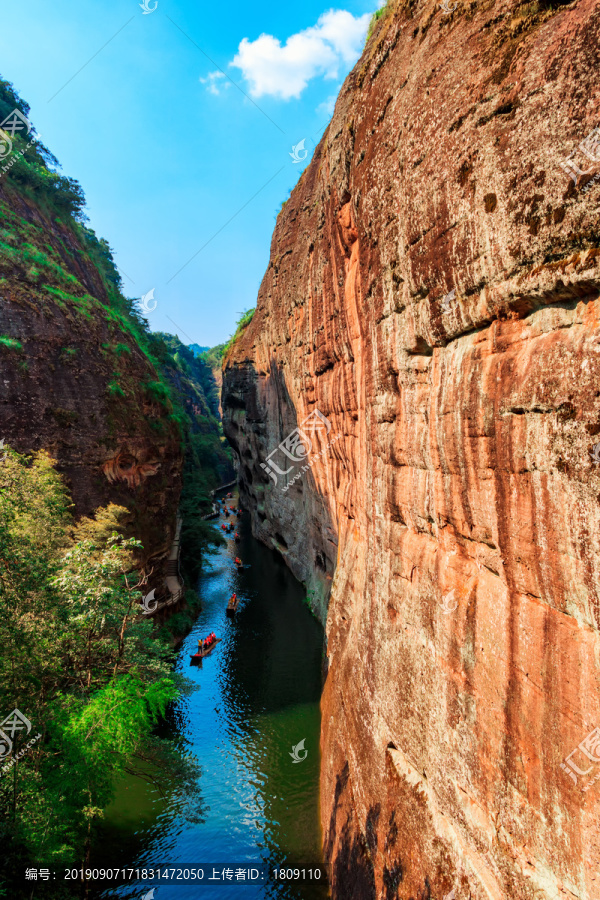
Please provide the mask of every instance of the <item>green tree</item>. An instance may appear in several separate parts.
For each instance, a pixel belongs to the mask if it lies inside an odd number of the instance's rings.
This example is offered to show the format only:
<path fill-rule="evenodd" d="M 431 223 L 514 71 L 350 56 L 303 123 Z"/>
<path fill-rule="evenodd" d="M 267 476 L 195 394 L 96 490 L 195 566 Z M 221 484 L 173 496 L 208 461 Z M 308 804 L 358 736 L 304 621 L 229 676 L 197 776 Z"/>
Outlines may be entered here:
<path fill-rule="evenodd" d="M 95 825 L 112 795 L 116 778 L 147 757 L 150 746 L 153 764 L 173 768 L 173 751 L 152 735 L 152 728 L 178 693 L 178 685 L 171 671 L 172 655 L 166 644 L 151 638 L 152 624 L 139 615 L 141 592 L 130 574 L 139 541 L 124 538 L 115 530 L 127 511 L 115 506 L 99 511 L 94 518 L 72 524 L 69 496 L 49 457 L 43 452 L 29 459 L 10 451 L 0 470 L 0 639 L 3 650 L 0 660 L 0 712 L 3 717 L 17 707 L 30 721 L 40 737 L 16 763 L 13 758 L 33 734 L 16 738 L 12 757 L 0 770 L 0 838 L 13 869 L 33 860 L 39 865 L 86 863 Z M 6 889 L 13 888 L 7 876 Z"/>

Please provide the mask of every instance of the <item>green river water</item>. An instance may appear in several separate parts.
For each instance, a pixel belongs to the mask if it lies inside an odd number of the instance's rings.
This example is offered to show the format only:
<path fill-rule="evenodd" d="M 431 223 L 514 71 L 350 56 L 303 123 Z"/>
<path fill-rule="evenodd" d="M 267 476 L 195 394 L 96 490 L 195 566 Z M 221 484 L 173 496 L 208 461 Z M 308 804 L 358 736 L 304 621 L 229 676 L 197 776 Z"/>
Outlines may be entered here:
<path fill-rule="evenodd" d="M 192 802 L 177 791 L 164 798 L 139 778 L 129 777 L 120 785 L 117 798 L 107 812 L 102 839 L 94 854 L 96 865 L 147 867 L 157 864 L 270 864 L 323 871 L 319 814 L 319 768 L 320 696 L 322 684 L 323 629 L 305 604 L 305 592 L 278 555 L 253 539 L 243 515 L 237 527 L 242 539 L 210 554 L 198 587 L 203 604 L 202 612 L 179 652 L 177 667 L 192 681 L 196 689 L 172 706 L 166 730 L 185 753 L 193 753 L 202 769 Z M 211 898 L 321 900 L 329 896 L 323 876 L 321 880 L 279 885 L 268 878 L 262 884 L 190 885 L 160 884 L 154 891 L 155 900 L 185 900 L 205 895 Z M 213 631 L 223 640 L 200 666 L 190 666 L 190 654 L 196 651 L 198 639 Z M 144 897 L 146 892 L 140 884 L 103 891 L 102 897 Z M 224 613 L 229 596 L 235 591 L 242 599 L 236 618 L 228 619 Z M 290 751 L 303 740 L 307 758 L 295 764 Z M 238 572 L 234 564 L 236 554 L 250 567 Z"/>

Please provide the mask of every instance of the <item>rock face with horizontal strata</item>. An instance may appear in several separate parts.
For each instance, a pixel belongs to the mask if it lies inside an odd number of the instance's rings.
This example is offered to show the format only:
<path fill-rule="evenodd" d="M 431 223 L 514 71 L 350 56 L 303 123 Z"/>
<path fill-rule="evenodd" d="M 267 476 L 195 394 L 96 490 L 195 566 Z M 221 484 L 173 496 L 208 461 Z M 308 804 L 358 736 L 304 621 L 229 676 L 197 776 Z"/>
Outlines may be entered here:
<path fill-rule="evenodd" d="M 592 455 L 600 437 L 600 281 L 598 221 L 600 149 L 591 137 L 571 158 L 581 173 L 560 165 L 598 123 L 600 8 L 591 0 L 569 4 L 460 3 L 451 15 L 432 2 L 396 3 L 382 19 L 341 91 L 331 124 L 278 220 L 254 319 L 227 358 L 224 389 L 225 426 L 240 455 L 240 477 L 257 536 L 281 550 L 294 572 L 314 590 L 317 609 L 326 612 L 329 669 L 322 702 L 322 823 L 334 897 L 339 898 L 498 898 L 598 898 L 600 894 L 600 815 L 599 750 L 578 751 L 571 759 L 584 776 L 560 765 L 600 722 L 600 467 Z M 299 469 L 273 480 L 260 464 L 316 408 L 329 419 L 331 433 L 313 435 L 312 463 L 286 493 L 281 488 Z"/>

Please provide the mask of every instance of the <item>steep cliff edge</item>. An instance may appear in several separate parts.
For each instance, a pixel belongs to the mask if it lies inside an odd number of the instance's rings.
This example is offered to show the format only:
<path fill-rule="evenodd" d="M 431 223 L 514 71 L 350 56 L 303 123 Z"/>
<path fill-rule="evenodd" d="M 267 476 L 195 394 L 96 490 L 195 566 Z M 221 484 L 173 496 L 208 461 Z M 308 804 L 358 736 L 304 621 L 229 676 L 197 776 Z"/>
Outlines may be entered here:
<path fill-rule="evenodd" d="M 164 398 L 157 389 L 158 377 L 151 360 L 142 352 L 127 316 L 111 299 L 106 286 L 85 245 L 67 224 L 59 221 L 16 192 L 0 187 L 0 336 L 0 377 L 4 386 L 0 403 L 1 437 L 21 453 L 46 448 L 57 460 L 71 490 L 77 515 L 87 515 L 110 501 L 132 509 L 131 531 L 141 538 L 148 555 L 168 550 L 174 527 L 174 518 L 181 486 L 182 452 L 180 434 L 175 422 L 166 422 Z"/>
<path fill-rule="evenodd" d="M 254 319 L 227 356 L 223 397 L 226 432 L 239 453 L 242 487 L 257 536 L 281 550 L 294 572 L 314 590 L 316 605 L 327 618 L 329 668 L 322 704 L 322 819 L 335 898 L 499 898 L 596 898 L 600 889 L 600 821 L 598 745 L 585 737 L 600 723 L 600 472 L 592 453 L 600 431 L 600 283 L 598 217 L 600 151 L 592 130 L 598 123 L 600 9 L 592 0 L 565 5 L 508 2 L 460 4 L 449 14 L 432 2 L 397 2 L 383 14 L 356 67 L 342 88 L 331 124 L 278 220 Z M 316 409 L 327 419 L 314 418 L 302 444 L 293 431 Z M 577 148 L 569 172 L 559 165 Z"/>
<path fill-rule="evenodd" d="M 161 585 L 160 566 L 153 559 L 165 559 L 170 549 L 181 492 L 186 447 L 189 492 L 196 517 L 210 509 L 209 490 L 231 475 L 231 465 L 223 451 L 217 418 L 216 387 L 209 365 L 195 358 L 175 337 L 151 334 L 133 302 L 122 294 L 120 277 L 108 244 L 85 225 L 83 192 L 77 183 L 56 172 L 57 161 L 38 140 L 29 140 L 35 131 L 28 119 L 29 109 L 8 83 L 0 79 L 0 121 L 16 109 L 31 131 L 26 140 L 18 131 L 12 138 L 0 129 L 0 434 L 0 440 L 23 454 L 44 449 L 54 457 L 72 495 L 76 517 L 92 515 L 97 508 L 113 502 L 130 510 L 126 529 L 143 543 L 140 566 L 152 558 L 157 588 Z"/>

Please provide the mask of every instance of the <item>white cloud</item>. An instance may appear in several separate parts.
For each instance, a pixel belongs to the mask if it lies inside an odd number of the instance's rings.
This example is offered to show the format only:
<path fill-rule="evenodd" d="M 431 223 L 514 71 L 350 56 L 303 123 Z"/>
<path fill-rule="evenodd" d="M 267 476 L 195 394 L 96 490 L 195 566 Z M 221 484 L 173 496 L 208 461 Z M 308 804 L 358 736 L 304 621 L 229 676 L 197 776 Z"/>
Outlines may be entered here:
<path fill-rule="evenodd" d="M 324 101 L 319 104 L 316 109 L 317 114 L 329 117 L 331 117 L 334 111 L 337 94 L 331 95 Z"/>
<path fill-rule="evenodd" d="M 207 85 L 207 90 L 211 93 L 218 96 L 220 93 L 220 88 L 227 88 L 231 87 L 231 83 L 223 72 L 219 71 L 212 71 L 206 78 L 200 77 L 200 82 Z M 224 83 L 222 79 L 226 79 Z"/>
<path fill-rule="evenodd" d="M 231 64 L 240 69 L 250 85 L 250 93 L 254 98 L 266 95 L 276 96 L 286 100 L 299 97 L 311 79 L 320 76 L 337 79 L 340 65 L 349 68 L 360 56 L 371 15 L 367 14 L 356 18 L 346 10 L 330 10 L 320 16 L 317 24 L 293 35 L 282 45 L 280 40 L 271 35 L 263 34 L 253 42 L 244 37 Z"/>

